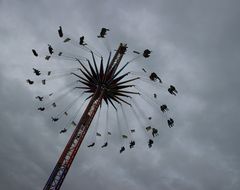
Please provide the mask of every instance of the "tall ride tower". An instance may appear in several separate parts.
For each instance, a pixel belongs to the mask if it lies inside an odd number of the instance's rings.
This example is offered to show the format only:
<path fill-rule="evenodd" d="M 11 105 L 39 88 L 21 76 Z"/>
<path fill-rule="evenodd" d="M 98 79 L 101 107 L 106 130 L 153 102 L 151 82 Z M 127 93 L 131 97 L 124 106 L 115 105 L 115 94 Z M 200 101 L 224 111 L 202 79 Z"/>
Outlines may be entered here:
<path fill-rule="evenodd" d="M 77 60 L 82 67 L 80 70 L 85 78 L 72 72 L 72 74 L 76 76 L 80 79 L 79 81 L 86 87 L 76 87 L 87 90 L 84 92 L 90 93 L 90 100 L 81 118 L 69 140 L 59 159 L 48 180 L 43 190 L 61 189 L 60 188 L 68 172 L 80 146 L 85 136 L 96 113 L 103 100 L 107 103 L 111 103 L 115 107 L 112 101 L 128 103 L 120 97 L 123 96 L 128 97 L 127 93 L 131 94 L 135 92 L 123 90 L 121 89 L 127 88 L 133 85 L 122 85 L 132 81 L 139 78 L 135 78 L 121 82 L 123 78 L 129 74 L 127 73 L 118 77 L 118 75 L 124 67 L 117 72 L 116 71 L 127 48 L 127 45 L 121 43 L 118 48 L 110 63 L 110 53 L 109 58 L 107 65 L 105 69 L 103 67 L 103 59 L 101 59 L 100 69 L 97 67 L 93 53 L 92 54 L 95 70 L 89 60 L 88 63 L 90 68 L 89 70 L 84 66 L 80 60 Z"/>

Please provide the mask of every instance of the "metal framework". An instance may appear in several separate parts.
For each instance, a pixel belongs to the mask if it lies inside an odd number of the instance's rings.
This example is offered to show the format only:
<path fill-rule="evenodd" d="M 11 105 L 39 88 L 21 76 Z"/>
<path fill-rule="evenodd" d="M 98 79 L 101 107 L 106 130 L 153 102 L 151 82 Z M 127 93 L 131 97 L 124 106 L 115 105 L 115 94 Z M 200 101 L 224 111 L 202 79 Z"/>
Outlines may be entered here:
<path fill-rule="evenodd" d="M 129 93 L 133 93 L 135 92 L 125 91 L 121 89 L 129 87 L 132 85 L 121 85 L 123 84 L 137 79 L 139 78 L 131 79 L 126 81 L 118 82 L 128 74 L 127 73 L 119 77 L 117 77 L 119 73 L 123 70 L 126 65 L 117 72 L 116 72 L 120 62 L 126 50 L 127 45 L 121 43 L 118 48 L 111 62 L 106 65 L 105 73 L 103 69 L 102 60 L 101 61 L 100 71 L 98 72 L 95 61 L 93 53 L 92 54 L 95 67 L 95 72 L 90 63 L 89 64 L 91 72 L 88 71 L 78 59 L 77 61 L 84 67 L 85 71 L 80 69 L 83 74 L 84 74 L 85 78 L 82 77 L 74 73 L 73 74 L 80 78 L 80 82 L 85 85 L 86 92 L 91 93 L 89 98 L 91 98 L 79 122 L 71 136 L 60 157 L 48 180 L 43 190 L 56 190 L 60 188 L 68 172 L 80 146 L 101 103 L 102 103 L 103 98 L 106 103 L 110 102 L 114 106 L 113 101 L 120 102 L 129 103 L 118 96 L 122 96 L 129 97 L 125 94 Z"/>

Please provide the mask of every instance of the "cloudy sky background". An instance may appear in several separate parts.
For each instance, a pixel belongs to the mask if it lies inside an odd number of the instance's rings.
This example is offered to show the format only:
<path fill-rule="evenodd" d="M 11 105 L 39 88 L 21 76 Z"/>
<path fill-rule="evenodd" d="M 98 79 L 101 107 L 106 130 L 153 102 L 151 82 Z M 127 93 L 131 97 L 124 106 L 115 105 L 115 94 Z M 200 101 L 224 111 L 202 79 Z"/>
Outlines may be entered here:
<path fill-rule="evenodd" d="M 42 189 L 69 137 L 70 133 L 59 135 L 59 128 L 53 125 L 48 116 L 37 112 L 34 98 L 38 90 L 30 87 L 25 82 L 26 78 L 32 77 L 32 69 L 37 63 L 31 52 L 32 48 L 41 49 L 46 48 L 46 44 L 55 39 L 58 26 L 62 25 L 65 31 L 77 38 L 85 33 L 92 41 L 103 25 L 111 29 L 109 36 L 112 48 L 116 48 L 118 42 L 127 42 L 129 47 L 139 49 L 149 48 L 153 50 L 152 57 L 148 62 L 150 68 L 159 72 L 166 84 L 173 84 L 179 89 L 179 96 L 173 97 L 163 95 L 170 107 L 176 123 L 175 128 L 170 129 L 166 126 L 160 126 L 160 134 L 152 149 L 148 149 L 144 138 L 137 141 L 136 148 L 120 155 L 118 141 L 112 138 L 112 145 L 104 151 L 100 148 L 86 149 L 86 140 L 80 149 L 61 189 L 94 189 L 115 190 L 126 189 L 135 190 L 154 189 L 171 190 L 236 190 L 240 188 L 240 183 L 239 118 L 240 112 L 239 108 L 240 86 L 239 74 L 240 30 L 239 22 L 240 14 L 240 3 L 236 0 L 197 0 L 121 1 L 86 1 L 76 0 L 60 1 L 0 0 L 0 141 L 0 189 Z"/>

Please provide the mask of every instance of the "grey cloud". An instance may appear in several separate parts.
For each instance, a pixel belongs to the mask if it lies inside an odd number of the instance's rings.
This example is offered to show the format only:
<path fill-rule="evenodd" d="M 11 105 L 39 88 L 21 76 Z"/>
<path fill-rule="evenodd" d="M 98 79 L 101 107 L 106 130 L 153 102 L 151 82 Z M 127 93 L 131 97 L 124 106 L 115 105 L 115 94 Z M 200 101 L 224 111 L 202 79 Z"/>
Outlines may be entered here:
<path fill-rule="evenodd" d="M 168 84 L 173 83 L 179 89 L 179 95 L 173 98 L 162 91 L 167 89 L 160 89 L 159 94 L 161 101 L 167 103 L 176 122 L 176 127 L 169 129 L 157 112 L 153 114 L 155 125 L 164 125 L 159 127 L 160 134 L 152 149 L 148 150 L 146 142 L 148 138 L 139 133 L 137 137 L 136 148 L 132 151 L 127 150 L 124 154 L 119 155 L 120 141 L 116 134 L 111 138 L 108 149 L 102 151 L 99 144 L 93 150 L 86 147 L 93 135 L 89 132 L 64 182 L 62 189 L 161 189 L 194 189 L 198 190 L 205 189 L 222 189 L 237 190 L 240 186 L 239 178 L 240 174 L 239 157 L 239 99 L 240 95 L 238 74 L 239 70 L 239 2 L 234 0 L 226 1 L 221 0 L 199 1 L 130 1 L 46 1 L 10 1 L 2 0 L 0 4 L 0 116 L 1 125 L 0 130 L 0 166 L 1 170 L 0 189 L 42 189 L 69 137 L 70 133 L 60 136 L 59 131 L 60 127 L 52 124 L 47 113 L 42 115 L 36 111 L 35 96 L 42 89 L 32 89 L 24 83 L 27 77 L 31 77 L 31 68 L 41 63 L 32 57 L 31 48 L 44 49 L 49 41 L 56 41 L 57 27 L 62 24 L 64 31 L 77 38 L 84 34 L 94 42 L 94 47 L 100 47 L 95 37 L 102 26 L 110 27 L 109 40 L 112 49 L 116 48 L 119 42 L 128 42 L 129 50 L 149 48 L 153 50 L 152 56 L 147 62 L 146 68 L 159 72 L 164 82 Z M 117 130 L 115 119 L 112 115 L 111 125 Z M 139 65 L 145 64 L 144 60 L 140 60 Z M 137 128 L 138 122 L 131 124 Z M 104 126 L 104 118 L 100 123 Z"/>

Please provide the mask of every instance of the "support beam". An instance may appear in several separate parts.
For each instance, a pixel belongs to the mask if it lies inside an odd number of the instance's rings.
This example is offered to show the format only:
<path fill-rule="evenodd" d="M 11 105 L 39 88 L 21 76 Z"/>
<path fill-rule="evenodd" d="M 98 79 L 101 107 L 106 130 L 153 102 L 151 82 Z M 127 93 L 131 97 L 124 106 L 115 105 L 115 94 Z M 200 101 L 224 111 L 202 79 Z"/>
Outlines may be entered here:
<path fill-rule="evenodd" d="M 69 140 L 58 161 L 47 182 L 44 188 L 44 190 L 59 190 L 68 172 L 80 146 L 86 134 L 95 115 L 98 109 L 101 104 L 105 91 L 103 87 L 102 86 L 98 86 L 92 97 L 79 122 Z M 109 68 L 111 73 L 108 73 L 110 78 L 113 77 L 122 58 L 125 52 L 127 47 L 126 44 L 120 44 L 118 49 L 109 65 Z"/>
<path fill-rule="evenodd" d="M 65 148 L 54 169 L 44 188 L 44 190 L 51 190 L 60 189 L 64 179 L 65 178 L 70 167 L 79 148 L 85 136 L 98 108 L 101 103 L 104 92 L 104 90 L 100 89 L 98 89 L 94 94 L 89 103 L 79 122 L 74 131 Z"/>

